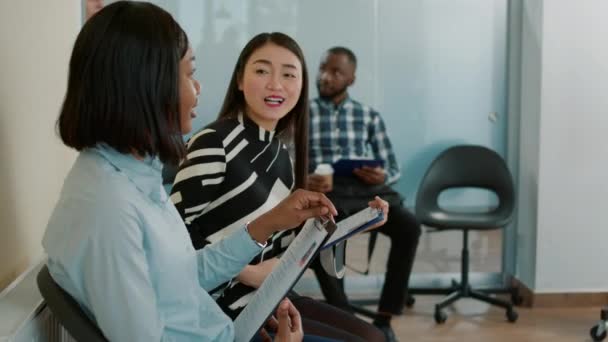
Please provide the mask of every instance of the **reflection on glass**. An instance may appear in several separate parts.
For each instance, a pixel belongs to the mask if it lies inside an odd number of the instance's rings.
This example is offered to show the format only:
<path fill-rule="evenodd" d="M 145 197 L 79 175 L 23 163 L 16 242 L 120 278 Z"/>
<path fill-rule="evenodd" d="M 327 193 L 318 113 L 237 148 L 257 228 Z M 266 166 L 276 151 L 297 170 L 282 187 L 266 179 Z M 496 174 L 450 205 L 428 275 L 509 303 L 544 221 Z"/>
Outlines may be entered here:
<path fill-rule="evenodd" d="M 506 58 L 507 0 L 488 1 L 483 0 L 229 0 L 157 0 L 153 2 L 172 12 L 188 33 L 197 57 L 197 77 L 203 84 L 195 130 L 205 125 L 216 117 L 239 52 L 249 38 L 263 31 L 282 31 L 294 37 L 303 48 L 309 69 L 311 97 L 316 97 L 315 79 L 321 54 L 330 46 L 343 45 L 353 49 L 359 60 L 356 84 L 350 89 L 353 97 L 378 109 L 386 122 L 403 175 L 395 187 L 406 199 L 406 205 L 412 209 L 419 182 L 430 163 L 442 151 L 453 144 L 477 144 L 487 146 L 503 154 L 505 150 L 506 114 Z M 459 232 L 425 233 L 421 239 L 414 272 L 459 272 L 461 237 Z M 502 231 L 471 232 L 470 241 L 472 271 L 493 271 L 501 270 Z M 465 193 L 445 195 L 451 206 L 492 206 L 492 196 Z M 355 268 L 366 269 L 367 236 L 359 236 L 349 243 L 349 261 Z M 381 236 L 376 248 L 371 272 L 384 272 L 388 240 Z M 489 113 L 497 113 L 492 121 L 488 119 Z"/>

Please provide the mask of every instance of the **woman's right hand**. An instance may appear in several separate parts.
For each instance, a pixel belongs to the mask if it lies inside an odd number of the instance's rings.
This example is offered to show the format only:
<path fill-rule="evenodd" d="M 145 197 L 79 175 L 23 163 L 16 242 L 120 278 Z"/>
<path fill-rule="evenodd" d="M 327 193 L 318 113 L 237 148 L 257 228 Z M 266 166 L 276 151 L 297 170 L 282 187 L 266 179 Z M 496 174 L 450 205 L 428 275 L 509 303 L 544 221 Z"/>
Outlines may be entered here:
<path fill-rule="evenodd" d="M 304 335 L 302 326 L 301 317 L 299 313 L 295 307 L 288 299 L 284 299 L 279 306 L 276 313 L 278 320 L 278 329 L 275 338 L 275 342 L 298 342 L 303 340 L 303 335 Z"/>
<path fill-rule="evenodd" d="M 267 325 L 271 330 L 275 332 L 274 342 L 299 342 L 303 340 L 303 335 L 304 335 L 302 326 L 301 317 L 294 305 L 286 297 L 280 304 L 276 312 L 276 320 L 273 316 L 268 320 Z M 263 330 L 262 328 L 261 335 L 263 341 L 271 341 L 270 337 L 264 328 Z"/>
<path fill-rule="evenodd" d="M 291 229 L 297 227 L 304 221 L 310 218 L 331 215 L 337 215 L 337 210 L 331 202 L 325 195 L 321 193 L 298 189 L 272 209 L 251 222 L 248 226 L 249 231 L 252 237 L 260 243 L 264 243 L 271 234 L 277 231 Z"/>

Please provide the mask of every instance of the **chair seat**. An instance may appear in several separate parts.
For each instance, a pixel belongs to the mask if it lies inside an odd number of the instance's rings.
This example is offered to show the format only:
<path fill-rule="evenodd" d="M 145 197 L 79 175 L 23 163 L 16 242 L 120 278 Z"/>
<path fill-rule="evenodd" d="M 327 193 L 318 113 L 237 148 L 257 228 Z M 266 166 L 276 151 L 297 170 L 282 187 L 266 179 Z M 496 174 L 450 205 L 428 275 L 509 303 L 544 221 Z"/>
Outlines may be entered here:
<path fill-rule="evenodd" d="M 477 230 L 489 230 L 501 228 L 508 224 L 510 220 L 510 216 L 502 212 L 492 211 L 493 212 L 475 213 L 448 212 L 441 210 L 436 211 L 425 212 L 424 225 L 440 229 L 455 229 L 460 230 L 464 229 Z"/>

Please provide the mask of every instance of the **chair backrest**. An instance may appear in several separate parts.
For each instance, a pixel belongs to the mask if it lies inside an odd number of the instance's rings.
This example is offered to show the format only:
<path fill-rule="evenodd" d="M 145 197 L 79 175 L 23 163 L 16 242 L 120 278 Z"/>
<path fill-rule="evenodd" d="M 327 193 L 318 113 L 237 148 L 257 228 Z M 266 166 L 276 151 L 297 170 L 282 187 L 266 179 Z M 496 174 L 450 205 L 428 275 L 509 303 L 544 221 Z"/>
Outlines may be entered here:
<path fill-rule="evenodd" d="M 459 228 L 486 229 L 502 227 L 509 223 L 515 204 L 514 186 L 511 175 L 503 159 L 495 152 L 485 147 L 469 145 L 460 145 L 449 148 L 440 154 L 431 164 L 422 180 L 417 194 L 416 205 L 416 214 L 421 223 L 430 226 L 440 228 Z M 488 212 L 476 213 L 465 213 L 448 211 L 439 207 L 438 199 L 441 192 L 451 188 L 461 188 L 463 187 L 481 188 L 494 192 L 500 201 L 498 207 Z"/>
<path fill-rule="evenodd" d="M 107 340 L 97 326 L 88 317 L 77 302 L 54 281 L 50 274 L 47 266 L 45 265 L 38 274 L 37 279 L 38 286 L 43 297 L 47 305 L 53 314 L 74 339 L 78 341 L 106 342 Z"/>

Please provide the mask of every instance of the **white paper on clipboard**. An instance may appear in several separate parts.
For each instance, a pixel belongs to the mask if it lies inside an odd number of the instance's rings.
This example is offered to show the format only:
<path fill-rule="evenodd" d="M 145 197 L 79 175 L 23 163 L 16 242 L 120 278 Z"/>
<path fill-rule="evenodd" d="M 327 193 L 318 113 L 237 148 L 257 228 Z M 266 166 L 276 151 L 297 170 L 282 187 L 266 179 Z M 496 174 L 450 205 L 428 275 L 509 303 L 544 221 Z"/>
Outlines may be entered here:
<path fill-rule="evenodd" d="M 336 227 L 331 221 L 322 221 L 318 219 L 309 219 L 281 257 L 278 263 L 266 278 L 249 303 L 237 317 L 234 322 L 235 332 L 235 341 L 240 342 L 250 341 L 257 332 L 275 310 L 280 302 L 301 276 L 326 240 L 335 231 Z"/>

